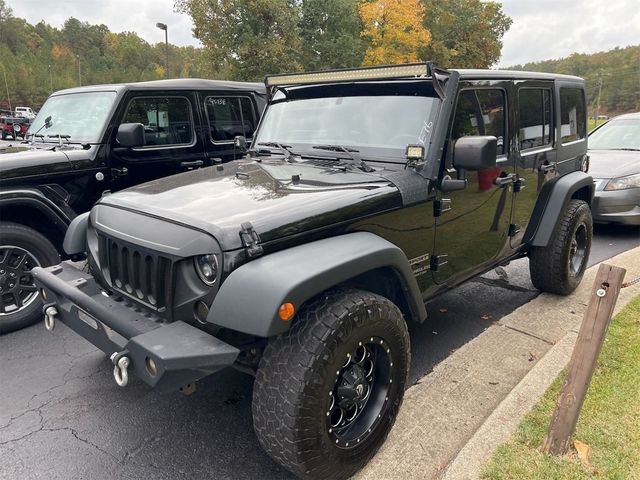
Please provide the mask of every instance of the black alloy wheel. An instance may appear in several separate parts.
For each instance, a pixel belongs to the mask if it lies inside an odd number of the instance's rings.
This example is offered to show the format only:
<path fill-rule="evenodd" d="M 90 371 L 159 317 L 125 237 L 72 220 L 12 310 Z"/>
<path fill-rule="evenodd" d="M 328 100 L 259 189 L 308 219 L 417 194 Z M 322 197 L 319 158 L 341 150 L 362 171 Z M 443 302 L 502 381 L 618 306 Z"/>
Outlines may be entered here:
<path fill-rule="evenodd" d="M 7 333 L 28 326 L 42 319 L 42 300 L 30 271 L 36 266 L 49 266 L 59 263 L 59 256 L 55 248 L 47 238 L 32 228 L 19 224 L 7 222 L 0 222 L 0 333 Z"/>
<path fill-rule="evenodd" d="M 328 433 L 338 446 L 344 448 L 352 448 L 367 438 L 375 428 L 385 410 L 385 405 L 388 400 L 389 387 L 393 381 L 392 372 L 393 365 L 390 348 L 381 337 L 370 337 L 358 342 L 351 353 L 347 353 L 345 361 L 341 369 L 336 372 L 336 381 L 334 387 L 329 393 L 329 406 L 326 413 Z"/>
<path fill-rule="evenodd" d="M 585 224 L 579 224 L 573 235 L 569 250 L 569 267 L 571 272 L 574 276 L 578 275 L 585 262 L 586 252 L 587 252 L 588 240 L 587 228 Z"/>
<path fill-rule="evenodd" d="M 38 293 L 34 280 L 30 272 L 32 268 L 40 265 L 37 259 L 28 251 L 23 248 L 13 245 L 0 245 L 0 316 L 13 314 L 28 308 L 31 303 L 36 300 Z"/>

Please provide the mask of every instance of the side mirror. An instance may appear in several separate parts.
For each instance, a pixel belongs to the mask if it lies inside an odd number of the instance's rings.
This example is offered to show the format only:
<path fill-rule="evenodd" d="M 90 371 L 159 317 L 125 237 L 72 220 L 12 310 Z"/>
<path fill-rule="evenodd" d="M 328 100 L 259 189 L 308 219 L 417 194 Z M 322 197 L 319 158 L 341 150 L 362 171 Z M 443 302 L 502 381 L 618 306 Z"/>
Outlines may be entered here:
<path fill-rule="evenodd" d="M 126 147 L 130 148 L 141 147 L 145 145 L 145 141 L 144 126 L 140 123 L 123 123 L 118 128 L 116 136 L 116 140 L 121 147 Z"/>
<path fill-rule="evenodd" d="M 234 139 L 234 147 L 240 149 L 242 153 L 246 153 L 247 151 L 247 141 L 245 137 L 243 136 L 235 136 Z"/>
<path fill-rule="evenodd" d="M 453 166 L 457 169 L 476 171 L 492 168 L 496 166 L 497 158 L 497 139 L 493 136 L 469 136 L 459 138 L 455 143 L 453 151 Z"/>
<path fill-rule="evenodd" d="M 45 123 L 44 125 L 46 129 L 50 128 L 52 125 L 52 118 L 53 117 L 49 116 L 45 118 Z"/>

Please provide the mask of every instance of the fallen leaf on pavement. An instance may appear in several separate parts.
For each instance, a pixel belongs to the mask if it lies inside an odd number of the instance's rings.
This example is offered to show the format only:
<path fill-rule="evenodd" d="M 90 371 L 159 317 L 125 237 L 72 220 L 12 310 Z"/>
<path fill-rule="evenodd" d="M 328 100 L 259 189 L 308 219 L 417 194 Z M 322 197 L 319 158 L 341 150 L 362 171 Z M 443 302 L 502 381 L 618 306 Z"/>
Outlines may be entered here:
<path fill-rule="evenodd" d="M 491 320 L 492 318 L 492 316 L 487 314 L 483 315 L 481 317 L 482 320 Z"/>
<path fill-rule="evenodd" d="M 445 308 L 442 308 L 438 310 L 440 311 L 438 312 L 442 313 L 446 313 L 449 311 Z"/>
<path fill-rule="evenodd" d="M 591 467 L 589 458 L 591 453 L 591 448 L 586 444 L 578 440 L 574 440 L 574 446 L 577 452 L 579 458 L 583 466 L 590 469 Z"/>
<path fill-rule="evenodd" d="M 528 361 L 530 362 L 535 360 L 537 358 L 535 354 L 531 352 L 529 352 L 529 357 Z"/>

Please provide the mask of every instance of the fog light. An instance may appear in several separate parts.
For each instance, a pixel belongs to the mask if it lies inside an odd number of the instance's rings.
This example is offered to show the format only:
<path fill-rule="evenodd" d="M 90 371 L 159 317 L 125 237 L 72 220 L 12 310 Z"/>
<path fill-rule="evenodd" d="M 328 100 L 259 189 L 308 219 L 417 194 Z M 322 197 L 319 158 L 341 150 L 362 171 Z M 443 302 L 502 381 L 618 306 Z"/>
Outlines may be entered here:
<path fill-rule="evenodd" d="M 197 321 L 201 323 L 206 323 L 209 312 L 209 308 L 207 304 L 202 301 L 197 301 L 194 307 L 194 315 Z"/>
<path fill-rule="evenodd" d="M 146 357 L 145 362 L 147 371 L 152 377 L 156 377 L 158 372 L 157 366 L 154 360 L 150 357 Z"/>

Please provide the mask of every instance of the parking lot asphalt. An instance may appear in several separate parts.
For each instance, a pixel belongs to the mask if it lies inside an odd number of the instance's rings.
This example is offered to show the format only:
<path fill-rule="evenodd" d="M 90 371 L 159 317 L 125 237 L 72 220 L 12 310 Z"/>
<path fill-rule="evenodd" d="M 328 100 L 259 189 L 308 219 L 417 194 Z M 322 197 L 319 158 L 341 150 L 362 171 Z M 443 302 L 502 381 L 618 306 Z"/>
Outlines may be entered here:
<path fill-rule="evenodd" d="M 49 333 L 39 324 L 30 328 L 0 337 L 0 479 L 57 479 L 80 478 L 172 479 L 193 478 L 237 479 L 241 478 L 284 479 L 292 477 L 262 452 L 253 433 L 251 414 L 252 378 L 229 368 L 200 382 L 191 397 L 178 393 L 161 395 L 134 378 L 126 388 L 117 387 L 112 376 L 112 366 L 104 355 L 63 325 Z M 538 295 L 529 281 L 527 259 L 522 259 L 506 267 L 507 279 L 491 272 L 437 298 L 428 305 L 430 317 L 424 324 L 410 326 L 412 342 L 412 383 L 431 371 L 439 362 L 504 316 Z M 621 227 L 597 227 L 590 264 L 640 245 L 640 230 Z"/>

